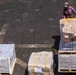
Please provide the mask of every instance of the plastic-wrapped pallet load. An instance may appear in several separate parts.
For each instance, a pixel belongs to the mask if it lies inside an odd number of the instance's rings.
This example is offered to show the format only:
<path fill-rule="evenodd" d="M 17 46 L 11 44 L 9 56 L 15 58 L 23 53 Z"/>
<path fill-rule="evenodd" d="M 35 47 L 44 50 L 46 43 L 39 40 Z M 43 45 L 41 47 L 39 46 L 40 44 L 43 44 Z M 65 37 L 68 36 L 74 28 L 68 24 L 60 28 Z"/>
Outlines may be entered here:
<path fill-rule="evenodd" d="M 33 52 L 30 57 L 29 60 L 28 67 L 29 75 L 54 75 L 53 68 L 53 53 L 51 52 L 41 51 L 43 52 Z"/>
<path fill-rule="evenodd" d="M 60 22 L 60 27 L 61 37 L 64 42 L 68 42 L 71 41 L 72 38 L 75 38 L 76 36 L 75 33 L 76 35 L 76 18 L 70 18 L 66 19 L 61 19 Z M 74 37 L 74 36 L 75 36 L 75 37 Z"/>
<path fill-rule="evenodd" d="M 67 42 L 63 42 L 61 39 L 60 42 L 59 47 L 60 51 L 76 51 L 76 42 L 75 41 Z"/>
<path fill-rule="evenodd" d="M 7 73 L 12 74 L 13 70 L 16 60 L 15 48 L 14 44 L 0 44 L 0 73 Z"/>
<path fill-rule="evenodd" d="M 67 71 L 71 70 L 71 72 L 75 70 L 76 73 L 76 54 L 59 54 L 58 57 L 58 71 L 62 71 L 65 70 L 63 71 L 69 70 Z"/>

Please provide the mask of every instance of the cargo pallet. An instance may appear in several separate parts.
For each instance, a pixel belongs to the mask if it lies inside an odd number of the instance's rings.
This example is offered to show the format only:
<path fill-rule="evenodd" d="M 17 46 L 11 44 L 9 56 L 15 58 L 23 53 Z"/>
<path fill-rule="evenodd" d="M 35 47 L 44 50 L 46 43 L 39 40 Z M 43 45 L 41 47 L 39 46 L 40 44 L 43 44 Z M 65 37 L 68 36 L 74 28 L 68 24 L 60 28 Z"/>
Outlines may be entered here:
<path fill-rule="evenodd" d="M 74 55 L 75 54 L 76 56 L 76 51 L 63 51 L 59 50 L 58 53 L 58 55 Z M 63 73 L 76 73 L 76 69 L 58 69 L 58 72 Z"/>
<path fill-rule="evenodd" d="M 10 73 L 0 73 L 0 75 L 4 74 L 8 74 L 12 75 L 12 73 L 13 73 L 16 62 L 17 59 L 15 59 L 13 63 L 11 70 L 10 68 Z"/>
<path fill-rule="evenodd" d="M 76 73 L 76 69 L 59 69 L 58 72 L 65 73 Z"/>
<path fill-rule="evenodd" d="M 67 19 L 61 19 L 60 22 L 60 30 L 61 36 L 59 48 L 58 55 L 58 65 L 59 63 L 58 68 L 58 72 L 65 73 L 76 73 L 76 65 L 75 67 L 76 63 L 75 65 L 76 61 L 74 61 L 70 60 L 74 57 L 74 60 L 76 60 L 76 42 L 75 44 L 76 41 L 75 40 L 76 36 L 75 38 L 76 34 L 75 36 L 76 29 L 74 29 L 76 26 L 75 27 L 76 22 L 76 18 L 71 18 Z M 68 26 L 70 26 L 69 28 L 68 30 Z M 71 59 L 69 58 L 72 57 Z"/>
<path fill-rule="evenodd" d="M 10 75 L 11 74 L 13 73 L 16 62 L 16 58 L 13 63 L 12 67 L 10 71 Z"/>

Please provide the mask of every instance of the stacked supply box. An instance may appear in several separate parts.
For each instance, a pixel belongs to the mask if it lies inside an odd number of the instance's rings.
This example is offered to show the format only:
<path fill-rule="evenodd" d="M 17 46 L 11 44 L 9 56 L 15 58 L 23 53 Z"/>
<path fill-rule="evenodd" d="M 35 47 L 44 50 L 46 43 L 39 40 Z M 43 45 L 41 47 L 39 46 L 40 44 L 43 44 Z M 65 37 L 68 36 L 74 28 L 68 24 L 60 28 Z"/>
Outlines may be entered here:
<path fill-rule="evenodd" d="M 76 72 L 76 54 L 59 54 L 58 57 L 59 61 L 58 59 L 58 65 L 59 63 L 58 67 L 58 71 L 61 72 L 73 72 L 71 73 Z"/>
<path fill-rule="evenodd" d="M 7 73 L 12 74 L 15 64 L 16 60 L 15 48 L 14 44 L 0 44 L 0 73 Z"/>
<path fill-rule="evenodd" d="M 69 18 L 67 19 L 61 19 L 60 22 L 60 28 L 61 36 L 59 48 L 58 57 L 58 72 L 69 72 L 67 73 L 72 72 L 70 73 L 76 72 L 76 40 L 75 42 L 76 38 L 76 18 Z"/>
<path fill-rule="evenodd" d="M 63 41 L 64 42 L 69 42 L 73 40 L 73 41 L 76 40 L 76 18 L 71 18 L 67 19 L 61 19 L 60 22 L 60 26 L 61 38 Z"/>
<path fill-rule="evenodd" d="M 53 68 L 53 53 L 51 52 L 41 51 L 43 52 L 33 52 L 30 57 L 29 60 L 28 67 L 29 75 L 54 75 Z"/>

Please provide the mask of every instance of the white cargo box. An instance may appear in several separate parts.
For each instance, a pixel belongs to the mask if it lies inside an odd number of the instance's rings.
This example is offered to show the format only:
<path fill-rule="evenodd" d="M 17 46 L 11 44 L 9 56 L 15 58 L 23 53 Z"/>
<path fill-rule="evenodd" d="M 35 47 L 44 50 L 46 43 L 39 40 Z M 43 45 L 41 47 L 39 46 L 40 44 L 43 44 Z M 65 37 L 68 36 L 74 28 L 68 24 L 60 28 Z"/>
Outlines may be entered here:
<path fill-rule="evenodd" d="M 0 73 L 7 73 L 12 74 L 15 63 L 16 59 L 15 49 L 15 45 L 13 44 L 0 44 Z"/>
<path fill-rule="evenodd" d="M 41 51 L 43 52 L 33 52 L 30 57 L 29 60 L 28 67 L 29 75 L 54 75 L 53 68 L 53 53 L 51 52 Z"/>
<path fill-rule="evenodd" d="M 61 72 L 76 72 L 76 54 L 59 54 L 58 57 L 58 71 Z"/>

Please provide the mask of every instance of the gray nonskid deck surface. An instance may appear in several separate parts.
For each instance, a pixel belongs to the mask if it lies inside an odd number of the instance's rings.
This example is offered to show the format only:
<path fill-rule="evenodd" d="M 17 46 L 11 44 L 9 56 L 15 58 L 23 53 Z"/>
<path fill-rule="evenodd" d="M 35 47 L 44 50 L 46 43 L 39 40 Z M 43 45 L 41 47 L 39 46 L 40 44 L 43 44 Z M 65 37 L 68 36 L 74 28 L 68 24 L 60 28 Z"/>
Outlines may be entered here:
<path fill-rule="evenodd" d="M 32 52 L 45 51 L 49 51 L 53 50 L 55 54 L 54 58 L 56 66 L 55 71 L 55 75 L 74 75 L 70 73 L 70 74 L 59 73 L 57 72 L 58 64 L 57 66 L 58 62 L 58 58 L 57 53 L 59 48 L 60 34 L 59 21 L 62 17 L 62 12 L 63 6 L 65 1 L 67 1 L 74 7 L 76 7 L 76 1 L 74 0 L 70 1 L 72 0 L 10 0 L 10 2 L 9 3 L 5 2 L 4 3 L 6 4 L 4 4 L 0 2 L 0 43 L 3 44 L 1 43 L 7 44 L 14 43 L 16 46 L 17 62 L 15 66 L 14 71 L 12 75 L 28 75 L 27 66 L 30 55 Z M 2 74 L 5 75 L 9 75 L 7 74 Z"/>

